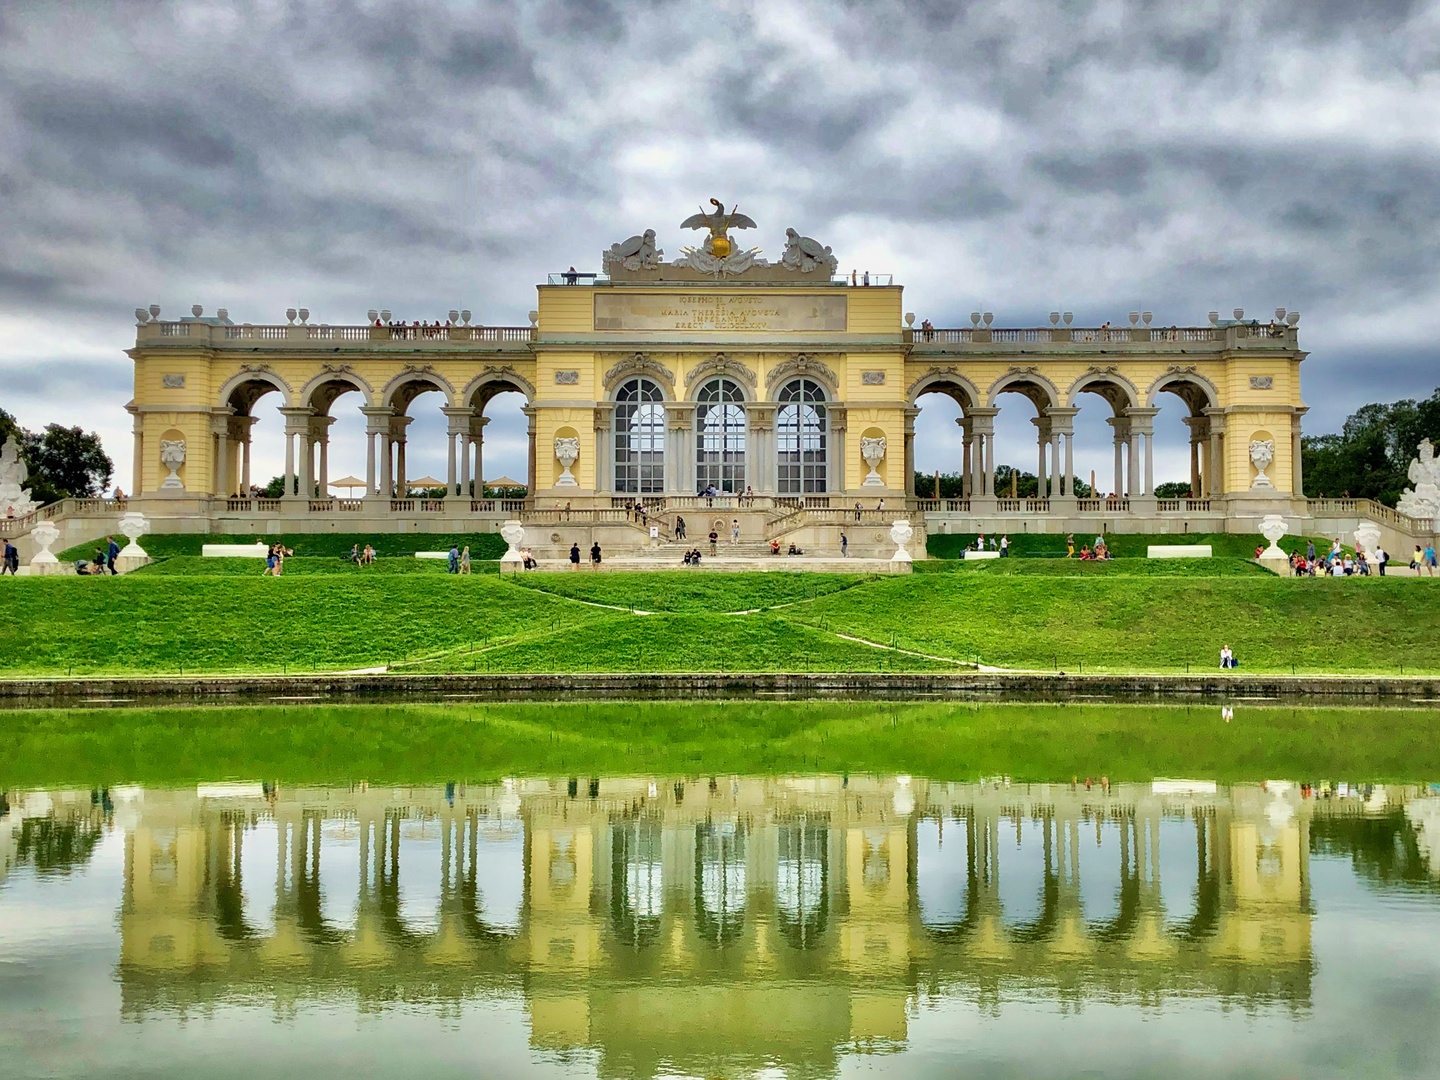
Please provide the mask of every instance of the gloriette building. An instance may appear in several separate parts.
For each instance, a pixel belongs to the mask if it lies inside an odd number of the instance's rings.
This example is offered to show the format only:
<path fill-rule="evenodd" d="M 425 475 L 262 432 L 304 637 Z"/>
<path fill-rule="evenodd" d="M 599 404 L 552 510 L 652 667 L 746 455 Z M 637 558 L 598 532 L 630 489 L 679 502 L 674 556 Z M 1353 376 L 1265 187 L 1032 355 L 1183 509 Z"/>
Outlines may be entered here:
<path fill-rule="evenodd" d="M 354 325 L 314 325 L 302 309 L 275 326 L 235 322 L 225 313 L 170 320 L 136 310 L 133 489 L 160 531 L 187 529 L 229 532 L 489 530 L 520 516 L 543 549 L 563 529 L 563 545 L 595 535 L 621 547 L 648 545 L 650 536 L 626 518 L 625 504 L 643 500 L 665 538 L 676 514 L 697 513 L 690 526 L 743 516 L 747 538 L 798 537 L 814 550 L 830 550 L 860 503 L 868 525 L 851 542 L 892 549 L 869 524 L 909 515 L 918 532 L 1254 532 L 1262 515 L 1308 516 L 1300 478 L 1301 361 L 1294 314 L 1260 322 L 1211 314 L 1209 326 L 1159 327 L 1148 313 L 1130 313 L 1129 325 L 1081 328 L 1060 312 L 1041 327 L 999 328 L 988 313 L 973 312 L 968 326 L 931 328 L 906 312 L 902 287 L 887 276 L 844 272 L 830 248 L 789 228 L 773 260 L 742 240 L 757 223 L 712 201 L 713 209 L 682 222 L 697 242 L 667 261 L 651 229 L 604 251 L 599 273 L 551 273 L 526 326 L 483 326 L 467 312 L 450 312 L 448 325 L 401 327 L 376 310 Z M 914 422 L 928 395 L 949 395 L 962 409 L 964 496 L 938 500 L 914 491 Z M 506 390 L 523 393 L 529 425 L 529 492 L 522 502 L 481 498 L 487 400 Z M 417 398 L 436 393 L 449 424 L 445 499 L 408 497 L 407 430 Z M 1039 496 L 1018 499 L 995 480 L 994 419 L 1007 406 L 1034 413 Z M 1162 403 L 1183 408 L 1190 434 L 1191 498 L 1159 499 L 1154 495 L 1153 421 Z M 1114 472 L 1096 478 L 1109 497 L 1078 497 L 1072 488 L 1074 417 L 1082 407 L 1103 409 L 1114 432 Z M 363 496 L 331 496 L 328 430 L 340 409 L 362 411 L 368 431 Z M 287 495 L 278 500 L 252 497 L 251 425 L 268 408 L 284 416 Z"/>

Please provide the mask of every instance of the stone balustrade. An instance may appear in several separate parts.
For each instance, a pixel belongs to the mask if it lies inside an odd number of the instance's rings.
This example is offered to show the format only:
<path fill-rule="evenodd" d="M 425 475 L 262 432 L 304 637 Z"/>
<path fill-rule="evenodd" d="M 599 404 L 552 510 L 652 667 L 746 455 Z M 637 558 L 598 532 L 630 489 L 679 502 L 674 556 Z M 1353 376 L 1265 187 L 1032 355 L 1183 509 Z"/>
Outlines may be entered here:
<path fill-rule="evenodd" d="M 228 325 L 188 320 L 176 322 L 151 321 L 137 326 L 137 345 L 203 345 L 214 348 L 253 348 L 258 343 L 278 347 L 313 348 L 322 345 L 328 348 L 382 348 L 392 342 L 404 342 L 407 348 L 431 346 L 441 347 L 462 344 L 493 350 L 498 348 L 527 349 L 535 334 L 535 327 L 465 326 L 335 326 L 298 323 L 285 325 Z"/>
<path fill-rule="evenodd" d="M 971 348 L 978 353 L 992 353 L 999 346 L 1059 346 L 1055 351 L 1074 352 L 1074 345 L 1104 345 L 1109 352 L 1116 347 L 1134 346 L 1136 352 L 1164 351 L 1166 346 L 1185 346 L 1185 352 L 1264 348 L 1297 349 L 1297 329 L 1292 326 L 1232 324 L 1206 327 L 1076 327 L 1000 328 L 988 327 L 909 329 L 903 332 L 903 341 L 914 346 L 914 353 L 966 351 Z"/>

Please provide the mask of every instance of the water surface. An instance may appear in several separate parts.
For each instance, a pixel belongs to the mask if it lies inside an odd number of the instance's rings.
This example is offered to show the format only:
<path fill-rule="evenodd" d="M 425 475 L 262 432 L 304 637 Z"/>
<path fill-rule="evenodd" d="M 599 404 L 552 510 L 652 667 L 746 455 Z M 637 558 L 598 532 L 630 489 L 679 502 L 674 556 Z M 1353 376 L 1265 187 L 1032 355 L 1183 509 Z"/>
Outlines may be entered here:
<path fill-rule="evenodd" d="M 566 774 L 469 782 L 301 784 L 226 775 L 194 782 L 8 788 L 0 802 L 0 1073 L 8 1077 L 501 1076 L 644 1077 L 1016 1076 L 1195 1077 L 1440 1076 L 1440 790 L 1433 785 L 1298 776 L 1238 782 L 1058 782 L 797 771 L 786 774 Z"/>

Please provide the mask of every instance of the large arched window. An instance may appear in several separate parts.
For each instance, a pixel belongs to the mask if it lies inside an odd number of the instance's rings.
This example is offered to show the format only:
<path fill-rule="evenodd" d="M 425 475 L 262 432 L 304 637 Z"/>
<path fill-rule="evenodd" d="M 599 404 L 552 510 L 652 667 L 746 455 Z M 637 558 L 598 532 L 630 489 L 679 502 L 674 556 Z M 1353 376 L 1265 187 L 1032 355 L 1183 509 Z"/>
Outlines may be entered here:
<path fill-rule="evenodd" d="M 778 491 L 785 495 L 823 493 L 827 490 L 827 429 L 825 393 L 819 384 L 809 379 L 796 379 L 786 384 L 780 391 L 776 427 L 777 435 Z"/>
<path fill-rule="evenodd" d="M 712 484 L 720 492 L 742 493 L 746 485 L 745 463 L 746 415 L 742 404 L 743 395 L 738 385 L 730 379 L 718 378 L 705 383 L 697 396 L 697 488 L 702 491 Z"/>
<path fill-rule="evenodd" d="M 635 378 L 623 383 L 616 395 L 617 404 L 614 413 L 614 489 L 616 493 L 639 494 L 658 494 L 664 490 L 664 445 L 666 424 L 662 393 L 657 384 L 646 378 Z"/>

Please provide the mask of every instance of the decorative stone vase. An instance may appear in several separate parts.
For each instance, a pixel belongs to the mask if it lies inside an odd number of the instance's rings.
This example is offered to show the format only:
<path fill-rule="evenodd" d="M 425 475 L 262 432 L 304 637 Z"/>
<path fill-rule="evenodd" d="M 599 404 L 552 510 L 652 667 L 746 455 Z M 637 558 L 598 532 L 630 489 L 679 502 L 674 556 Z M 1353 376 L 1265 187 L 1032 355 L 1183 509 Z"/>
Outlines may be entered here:
<path fill-rule="evenodd" d="M 160 462 L 170 471 L 160 485 L 160 490 L 184 490 L 184 486 L 178 475 L 178 469 L 184 464 L 186 457 L 186 444 L 184 440 L 161 440 L 160 445 Z"/>
<path fill-rule="evenodd" d="M 555 454 L 562 466 L 562 473 L 556 481 L 555 487 L 577 487 L 578 483 L 570 471 L 572 465 L 579 459 L 579 437 L 569 438 L 555 438 L 554 445 Z"/>
<path fill-rule="evenodd" d="M 48 550 L 59 538 L 60 534 L 55 525 L 48 521 L 42 521 L 33 528 L 30 534 L 33 541 L 39 545 L 39 549 L 30 561 L 30 565 L 36 567 L 45 567 L 57 564 L 59 559 Z"/>
<path fill-rule="evenodd" d="M 861 437 L 861 454 L 863 459 L 869 467 L 870 471 L 862 482 L 862 486 L 884 486 L 884 481 L 878 473 L 878 465 L 884 458 L 886 453 L 887 441 L 885 437 L 873 438 Z"/>
<path fill-rule="evenodd" d="M 151 528 L 150 522 L 141 512 L 130 511 L 124 514 L 119 523 L 118 530 L 130 540 L 127 546 L 119 553 L 121 557 L 131 557 L 148 558 L 147 554 L 138 543 L 139 537 L 148 533 Z"/>
<path fill-rule="evenodd" d="M 1261 520 L 1259 531 L 1270 543 L 1269 547 L 1262 553 L 1261 559 L 1275 559 L 1288 560 L 1288 556 L 1278 547 L 1278 541 L 1289 532 L 1283 516 L 1279 515 L 1267 515 Z"/>
<path fill-rule="evenodd" d="M 1379 546 L 1381 535 L 1381 529 L 1371 521 L 1362 521 L 1353 532 L 1353 536 L 1357 550 L 1363 551 L 1368 559 L 1373 562 L 1373 556 Z"/>
<path fill-rule="evenodd" d="M 891 562 L 909 562 L 913 561 L 906 548 L 914 535 L 914 531 L 909 521 L 904 518 L 893 522 L 890 532 L 890 538 L 897 546 L 897 550 L 891 558 Z"/>
<path fill-rule="evenodd" d="M 500 560 L 502 573 L 506 573 L 519 571 L 523 565 L 523 559 L 520 550 L 520 545 L 524 539 L 524 527 L 522 522 L 513 519 L 505 521 L 500 530 L 500 534 L 508 546 L 507 550 Z"/>
<path fill-rule="evenodd" d="M 1274 486 L 1264 471 L 1273 462 L 1275 445 L 1273 440 L 1253 440 L 1249 445 L 1250 460 L 1257 470 L 1257 474 L 1252 483 L 1252 488 L 1270 488 Z"/>

